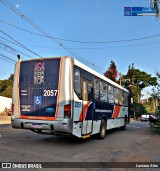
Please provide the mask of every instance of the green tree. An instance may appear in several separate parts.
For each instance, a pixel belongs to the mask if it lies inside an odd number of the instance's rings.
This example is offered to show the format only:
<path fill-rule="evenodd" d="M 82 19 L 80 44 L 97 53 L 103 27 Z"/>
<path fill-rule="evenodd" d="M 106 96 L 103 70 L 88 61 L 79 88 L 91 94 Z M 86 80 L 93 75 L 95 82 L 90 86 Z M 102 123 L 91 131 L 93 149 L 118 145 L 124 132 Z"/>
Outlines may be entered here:
<path fill-rule="evenodd" d="M 158 109 L 158 101 L 159 101 L 157 97 L 155 96 L 150 95 L 152 96 L 149 98 L 147 103 L 145 105 L 144 103 L 145 110 L 146 108 L 147 113 L 157 113 Z"/>
<path fill-rule="evenodd" d="M 129 66 L 127 74 L 124 77 L 124 81 L 123 83 L 126 88 L 132 93 L 133 99 L 134 102 L 138 103 L 140 102 L 141 92 L 144 88 L 151 86 L 155 86 L 158 85 L 157 78 L 158 77 L 153 77 L 149 74 L 145 72 L 140 70 L 141 69 L 136 69 L 134 66 L 134 64 L 132 64 L 132 67 Z M 128 81 L 125 81 L 126 80 Z"/>
<path fill-rule="evenodd" d="M 12 96 L 13 82 L 14 76 L 12 73 L 9 78 L 4 80 L 0 80 L 0 96 L 9 97 L 11 98 Z"/>
<path fill-rule="evenodd" d="M 151 96 L 154 100 L 155 112 L 156 113 L 159 115 L 160 115 L 160 84 L 158 84 L 151 90 L 153 91 L 151 95 Z M 158 71 L 156 74 L 159 81 L 160 81 L 160 74 Z"/>
<path fill-rule="evenodd" d="M 135 113 L 136 118 L 141 116 L 142 114 L 146 113 L 146 109 L 145 108 L 142 104 L 138 103 L 133 103 L 131 106 L 131 111 L 132 109 Z"/>
<path fill-rule="evenodd" d="M 116 65 L 114 61 L 111 61 L 110 66 L 109 65 L 108 70 L 104 73 L 104 77 L 105 76 L 115 82 L 116 82 L 116 79 L 118 75 L 118 73 Z"/>

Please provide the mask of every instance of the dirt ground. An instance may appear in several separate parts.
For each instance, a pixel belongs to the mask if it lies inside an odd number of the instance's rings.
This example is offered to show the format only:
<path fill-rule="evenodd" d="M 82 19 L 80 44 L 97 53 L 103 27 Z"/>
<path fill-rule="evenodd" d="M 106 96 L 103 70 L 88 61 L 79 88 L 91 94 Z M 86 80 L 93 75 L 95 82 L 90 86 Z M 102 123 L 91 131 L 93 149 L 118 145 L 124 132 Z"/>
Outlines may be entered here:
<path fill-rule="evenodd" d="M 150 128 L 149 124 L 148 122 L 132 121 L 127 127 L 124 131 L 117 129 L 112 130 L 107 132 L 105 139 L 101 140 L 97 139 L 93 136 L 87 139 L 80 139 L 73 137 L 56 136 L 46 135 L 40 135 L 32 132 L 28 130 L 17 129 L 13 129 L 10 124 L 0 124 L 0 161 L 5 162 L 70 162 L 121 162 L 125 164 L 125 162 L 160 162 L 160 129 L 156 128 Z M 110 169 L 108 168 L 102 168 L 90 169 L 85 170 L 123 170 L 125 169 L 115 168 Z M 57 168 L 56 170 L 83 170 L 85 169 L 81 169 L 71 168 L 67 169 Z M 128 170 L 139 170 L 135 168 L 133 169 L 129 168 Z M 140 170 L 151 170 L 150 169 L 144 168 Z M 3 118 L 0 123 L 6 121 Z M 9 121 L 9 117 L 5 119 Z M 158 169 L 151 169 L 154 170 L 160 170 Z"/>
<path fill-rule="evenodd" d="M 0 114 L 0 124 L 10 124 L 11 122 L 11 116 L 1 116 Z"/>

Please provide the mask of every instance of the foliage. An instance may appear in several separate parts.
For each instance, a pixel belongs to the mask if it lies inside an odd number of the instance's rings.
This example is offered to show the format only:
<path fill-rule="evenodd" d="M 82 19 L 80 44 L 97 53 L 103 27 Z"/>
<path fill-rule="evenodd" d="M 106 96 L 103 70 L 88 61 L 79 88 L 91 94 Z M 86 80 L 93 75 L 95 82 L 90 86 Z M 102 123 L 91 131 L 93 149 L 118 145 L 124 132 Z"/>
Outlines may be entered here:
<path fill-rule="evenodd" d="M 149 86 L 156 86 L 158 84 L 157 81 L 157 77 L 153 77 L 149 74 L 145 72 L 140 70 L 141 69 L 137 69 L 133 66 L 135 65 L 133 63 L 131 68 L 130 65 L 128 71 L 126 75 L 124 75 L 123 83 L 126 88 L 132 93 L 134 102 L 138 103 L 140 102 L 141 92 L 143 89 Z M 128 81 L 125 81 L 126 80 Z"/>
<path fill-rule="evenodd" d="M 160 121 L 158 121 L 154 123 L 151 123 L 151 127 L 159 127 L 160 129 Z"/>
<path fill-rule="evenodd" d="M 145 110 L 146 108 L 147 113 L 157 113 L 158 101 L 158 99 L 156 97 L 152 96 L 149 98 L 148 97 L 148 101 L 145 105 L 144 103 Z"/>
<path fill-rule="evenodd" d="M 156 105 L 157 103 L 156 108 L 156 114 L 160 115 L 160 84 L 158 84 L 151 90 L 153 91 L 151 95 L 151 97 L 153 97 L 156 103 L 156 101 L 157 101 Z M 160 73 L 157 72 L 156 74 L 160 82 Z"/>
<path fill-rule="evenodd" d="M 14 76 L 12 73 L 9 78 L 4 80 L 0 80 L 0 96 L 9 97 L 11 98 L 12 97 L 12 93 L 13 83 Z"/>
<path fill-rule="evenodd" d="M 104 77 L 105 76 L 115 82 L 116 82 L 116 79 L 118 75 L 118 73 L 116 65 L 114 61 L 111 61 L 110 66 L 109 65 L 108 70 L 104 73 Z"/>
<path fill-rule="evenodd" d="M 141 104 L 139 103 L 133 103 L 131 106 L 131 110 L 134 110 L 136 117 L 139 116 L 140 116 L 145 113 L 146 113 L 145 107 Z"/>

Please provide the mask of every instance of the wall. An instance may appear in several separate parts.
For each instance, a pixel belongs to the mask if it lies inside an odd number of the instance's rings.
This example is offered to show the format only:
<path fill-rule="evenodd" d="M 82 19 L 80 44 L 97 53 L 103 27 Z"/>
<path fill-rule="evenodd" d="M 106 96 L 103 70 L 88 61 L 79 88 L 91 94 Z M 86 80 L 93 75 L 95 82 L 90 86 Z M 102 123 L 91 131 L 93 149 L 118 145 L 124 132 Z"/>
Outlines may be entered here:
<path fill-rule="evenodd" d="M 12 99 L 13 98 L 11 98 L 0 96 L 0 114 L 3 110 L 4 112 L 5 106 L 7 109 L 11 109 Z"/>

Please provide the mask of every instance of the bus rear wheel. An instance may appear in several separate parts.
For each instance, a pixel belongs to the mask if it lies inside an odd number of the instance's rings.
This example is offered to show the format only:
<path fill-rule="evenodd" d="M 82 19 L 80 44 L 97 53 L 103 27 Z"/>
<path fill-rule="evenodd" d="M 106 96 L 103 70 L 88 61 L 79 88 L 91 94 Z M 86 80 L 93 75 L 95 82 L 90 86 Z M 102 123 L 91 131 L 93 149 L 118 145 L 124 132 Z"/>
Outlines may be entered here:
<path fill-rule="evenodd" d="M 100 139 L 104 139 L 104 138 L 106 134 L 106 121 L 103 119 L 102 119 L 100 127 L 100 131 L 98 135 L 99 140 Z"/>
<path fill-rule="evenodd" d="M 121 126 L 121 130 L 125 130 L 126 129 L 127 121 L 127 117 L 125 116 L 124 120 L 124 124 L 125 125 Z"/>

